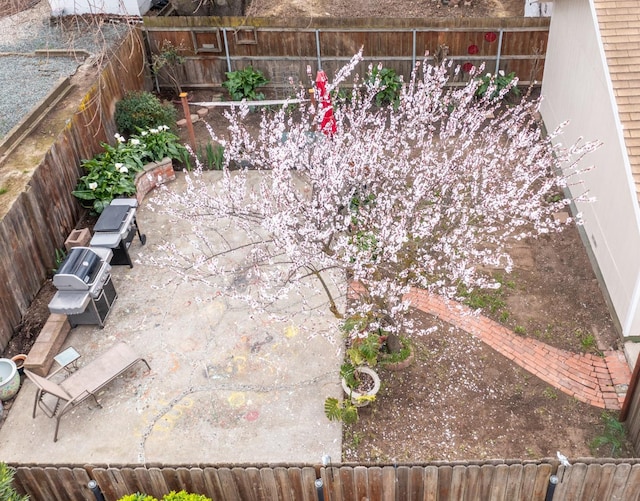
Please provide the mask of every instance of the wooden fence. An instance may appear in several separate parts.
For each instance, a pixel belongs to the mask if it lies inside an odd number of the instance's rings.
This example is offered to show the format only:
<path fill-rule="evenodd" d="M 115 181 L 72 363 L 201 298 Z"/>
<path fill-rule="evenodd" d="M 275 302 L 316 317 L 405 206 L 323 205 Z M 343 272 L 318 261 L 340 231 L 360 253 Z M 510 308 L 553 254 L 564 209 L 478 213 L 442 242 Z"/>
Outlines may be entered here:
<path fill-rule="evenodd" d="M 127 494 L 143 492 L 159 498 L 171 490 L 185 490 L 205 495 L 216 501 L 425 501 L 471 500 L 516 501 L 545 501 L 550 477 L 555 474 L 559 480 L 552 498 L 558 500 L 631 500 L 640 497 L 640 463 L 634 460 L 585 460 L 568 467 L 558 466 L 557 461 L 501 461 L 442 463 L 415 465 L 340 465 L 333 467 L 307 466 L 201 466 L 195 467 L 93 466 L 16 466 L 15 486 L 19 492 L 29 494 L 31 501 L 95 501 L 96 497 L 87 485 L 93 479 L 106 501 L 114 501 Z M 317 487 L 316 479 L 322 479 L 322 488 Z"/>
<path fill-rule="evenodd" d="M 0 350 L 6 347 L 27 308 L 54 267 L 56 249 L 61 248 L 70 231 L 74 228 L 81 214 L 81 207 L 71 194 L 81 173 L 79 160 L 91 157 L 100 150 L 100 142 L 108 141 L 116 131 L 113 115 L 115 104 L 127 90 L 142 88 L 144 80 L 144 55 L 140 33 L 132 32 L 115 51 L 109 63 L 102 72 L 97 82 L 83 99 L 79 95 L 77 112 L 71 116 L 52 146 L 34 171 L 26 189 L 18 196 L 0 222 L 0 255 L 4 257 L 0 262 Z"/>
<path fill-rule="evenodd" d="M 408 80 L 416 62 L 423 60 L 427 51 L 431 63 L 443 45 L 447 47 L 448 58 L 465 69 L 454 79 L 462 81 L 468 80 L 470 66 L 484 63 L 487 71 L 515 72 L 523 84 L 542 80 L 549 25 L 549 18 L 474 19 L 464 18 L 427 20 L 421 19 L 333 19 L 291 20 L 255 18 L 181 17 L 145 17 L 143 29 L 150 52 L 157 55 L 167 40 L 187 60 L 177 67 L 178 78 L 185 88 L 219 88 L 225 79 L 225 72 L 238 70 L 250 65 L 262 71 L 271 81 L 266 88 L 278 97 L 287 97 L 290 93 L 290 78 L 295 82 L 307 82 L 306 66 L 324 69 L 330 77 L 363 46 L 365 59 L 356 72 L 362 76 L 370 63 L 380 63 L 402 75 Z M 165 74 L 161 72 L 157 82 L 159 87 L 170 86 Z"/>
<path fill-rule="evenodd" d="M 640 451 L 640 354 L 636 361 L 631 379 L 620 415 L 620 420 L 625 422 L 628 438 L 633 443 L 635 451 Z"/>

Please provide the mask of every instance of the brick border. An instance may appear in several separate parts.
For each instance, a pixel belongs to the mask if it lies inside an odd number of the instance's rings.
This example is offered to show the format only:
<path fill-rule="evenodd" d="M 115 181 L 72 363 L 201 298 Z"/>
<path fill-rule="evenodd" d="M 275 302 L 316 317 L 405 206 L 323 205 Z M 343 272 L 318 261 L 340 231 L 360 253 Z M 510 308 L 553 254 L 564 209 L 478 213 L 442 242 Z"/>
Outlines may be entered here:
<path fill-rule="evenodd" d="M 524 369 L 561 391 L 581 401 L 600 408 L 615 410 L 621 410 L 625 398 L 627 387 L 631 379 L 631 372 L 622 351 L 605 351 L 603 357 L 590 354 L 578 354 L 550 346 L 538 340 L 518 336 L 507 328 L 459 303 L 413 287 L 405 298 L 415 307 L 471 334 Z"/>

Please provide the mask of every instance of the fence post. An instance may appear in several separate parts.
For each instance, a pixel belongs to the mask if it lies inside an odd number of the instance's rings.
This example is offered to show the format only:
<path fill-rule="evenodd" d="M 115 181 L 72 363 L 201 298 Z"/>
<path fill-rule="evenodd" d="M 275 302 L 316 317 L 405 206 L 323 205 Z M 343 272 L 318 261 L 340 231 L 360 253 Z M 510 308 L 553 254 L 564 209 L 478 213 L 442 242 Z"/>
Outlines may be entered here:
<path fill-rule="evenodd" d="M 635 395 L 638 385 L 638 381 L 640 378 L 640 354 L 639 354 L 635 364 L 634 369 L 629 386 L 628 385 L 627 391 L 623 405 L 619 415 L 619 421 L 623 422 L 626 421 L 632 403 L 635 397 Z"/>

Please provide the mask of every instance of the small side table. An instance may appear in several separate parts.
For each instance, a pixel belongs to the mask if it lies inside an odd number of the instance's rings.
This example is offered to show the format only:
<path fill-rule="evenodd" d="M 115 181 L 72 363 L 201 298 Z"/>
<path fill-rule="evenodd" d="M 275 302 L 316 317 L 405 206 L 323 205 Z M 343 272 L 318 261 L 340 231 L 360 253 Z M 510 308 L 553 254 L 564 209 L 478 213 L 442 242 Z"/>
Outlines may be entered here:
<path fill-rule="evenodd" d="M 60 367 L 54 371 L 53 375 L 63 369 L 68 373 L 66 374 L 71 374 L 75 370 L 77 370 L 77 361 L 81 356 L 73 347 L 69 347 L 55 356 L 54 360 Z"/>

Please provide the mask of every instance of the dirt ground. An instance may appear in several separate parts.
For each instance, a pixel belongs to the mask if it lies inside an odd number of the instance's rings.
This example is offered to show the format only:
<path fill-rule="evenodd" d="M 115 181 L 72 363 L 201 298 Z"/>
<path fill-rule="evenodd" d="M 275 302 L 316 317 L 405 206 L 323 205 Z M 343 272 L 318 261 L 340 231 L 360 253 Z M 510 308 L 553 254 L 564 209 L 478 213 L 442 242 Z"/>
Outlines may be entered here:
<path fill-rule="evenodd" d="M 388 17 L 411 18 L 457 17 L 521 17 L 524 13 L 524 0 L 387 0 L 383 2 L 374 2 L 370 0 L 252 0 L 246 12 L 249 16 L 273 17 L 277 16 L 298 17 Z"/>

